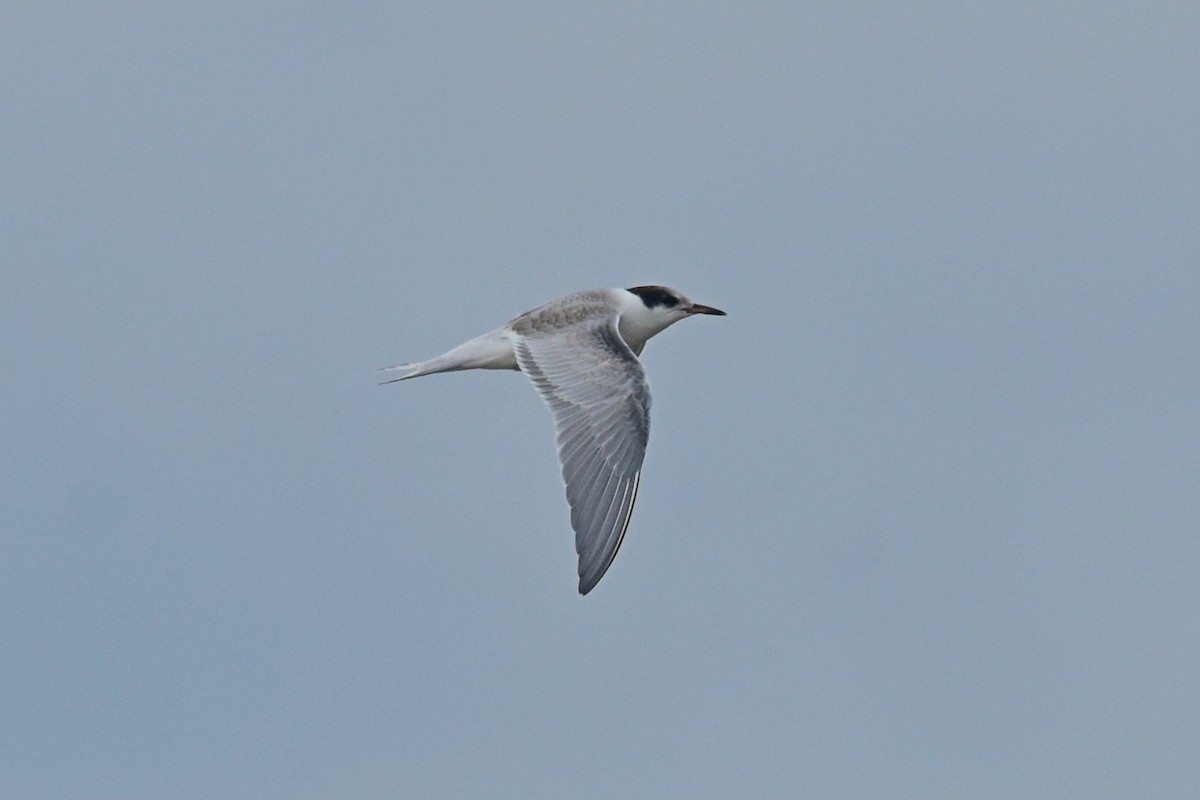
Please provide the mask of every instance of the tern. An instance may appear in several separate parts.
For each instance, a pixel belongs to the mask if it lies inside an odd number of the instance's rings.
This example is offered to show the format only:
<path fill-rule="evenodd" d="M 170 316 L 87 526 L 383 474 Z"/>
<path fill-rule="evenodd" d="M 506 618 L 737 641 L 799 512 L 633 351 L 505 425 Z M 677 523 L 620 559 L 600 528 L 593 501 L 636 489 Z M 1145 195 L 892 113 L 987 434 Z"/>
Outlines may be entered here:
<path fill-rule="evenodd" d="M 625 289 L 590 290 L 573 293 L 521 314 L 502 327 L 472 339 L 435 358 L 389 367 L 383 371 L 401 373 L 387 384 L 431 374 L 472 369 L 522 370 L 551 409 L 555 422 L 557 447 L 578 557 L 579 593 L 584 596 L 593 589 L 609 568 L 623 540 L 631 518 L 648 439 L 651 398 L 644 370 L 638 358 L 648 340 L 679 320 L 699 314 L 725 316 L 725 311 L 693 302 L 676 290 L 661 286 L 641 286 Z"/>

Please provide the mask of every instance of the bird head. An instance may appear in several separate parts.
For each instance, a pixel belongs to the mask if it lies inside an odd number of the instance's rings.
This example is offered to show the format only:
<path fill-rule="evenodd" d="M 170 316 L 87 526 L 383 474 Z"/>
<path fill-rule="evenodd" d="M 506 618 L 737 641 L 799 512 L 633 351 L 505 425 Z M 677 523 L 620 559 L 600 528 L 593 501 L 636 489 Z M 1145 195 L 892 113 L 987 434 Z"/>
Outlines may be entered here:
<path fill-rule="evenodd" d="M 639 286 L 627 289 L 632 294 L 637 296 L 650 315 L 659 316 L 670 319 L 669 324 L 695 314 L 703 314 L 724 316 L 725 312 L 710 306 L 694 303 L 679 291 L 665 286 Z"/>
<path fill-rule="evenodd" d="M 725 316 L 725 312 L 713 307 L 695 303 L 677 290 L 662 286 L 640 286 L 626 289 L 632 296 L 631 301 L 621 315 L 621 334 L 639 355 L 645 341 L 681 319 L 698 314 Z"/>

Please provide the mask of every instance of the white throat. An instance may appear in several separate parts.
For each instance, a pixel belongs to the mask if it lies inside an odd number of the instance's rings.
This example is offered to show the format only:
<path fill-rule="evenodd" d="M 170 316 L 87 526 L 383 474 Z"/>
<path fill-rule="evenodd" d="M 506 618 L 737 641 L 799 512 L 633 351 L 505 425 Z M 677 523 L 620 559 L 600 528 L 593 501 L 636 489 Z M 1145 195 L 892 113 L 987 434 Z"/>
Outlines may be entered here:
<path fill-rule="evenodd" d="M 620 307 L 618 329 L 622 337 L 635 353 L 639 356 L 648 340 L 682 318 L 675 310 L 661 307 L 648 308 L 638 296 L 623 289 L 618 289 Z"/>

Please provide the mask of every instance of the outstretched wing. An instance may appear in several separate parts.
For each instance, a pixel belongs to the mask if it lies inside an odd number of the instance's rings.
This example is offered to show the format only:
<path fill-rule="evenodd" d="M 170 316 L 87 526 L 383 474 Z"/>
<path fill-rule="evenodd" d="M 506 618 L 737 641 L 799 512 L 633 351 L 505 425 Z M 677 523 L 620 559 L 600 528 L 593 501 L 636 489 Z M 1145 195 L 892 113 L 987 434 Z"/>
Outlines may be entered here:
<path fill-rule="evenodd" d="M 641 364 L 618 332 L 616 312 L 564 326 L 520 331 L 514 347 L 519 366 L 545 400 L 554 415 L 559 456 L 576 539 L 580 594 L 587 594 L 608 570 L 623 540 L 633 508 L 648 437 L 650 395 Z"/>

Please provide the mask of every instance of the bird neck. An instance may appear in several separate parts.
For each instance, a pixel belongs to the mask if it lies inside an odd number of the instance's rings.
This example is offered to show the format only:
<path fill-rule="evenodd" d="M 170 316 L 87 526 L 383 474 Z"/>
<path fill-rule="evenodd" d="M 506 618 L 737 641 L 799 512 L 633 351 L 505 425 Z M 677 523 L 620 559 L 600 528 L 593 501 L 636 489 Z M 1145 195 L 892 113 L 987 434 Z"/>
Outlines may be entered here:
<path fill-rule="evenodd" d="M 647 341 L 665 329 L 676 320 L 667 315 L 648 309 L 634 296 L 633 301 L 626 305 L 619 316 L 618 327 L 620 334 L 636 355 L 640 355 Z"/>

